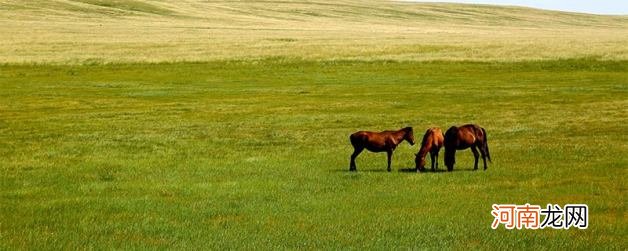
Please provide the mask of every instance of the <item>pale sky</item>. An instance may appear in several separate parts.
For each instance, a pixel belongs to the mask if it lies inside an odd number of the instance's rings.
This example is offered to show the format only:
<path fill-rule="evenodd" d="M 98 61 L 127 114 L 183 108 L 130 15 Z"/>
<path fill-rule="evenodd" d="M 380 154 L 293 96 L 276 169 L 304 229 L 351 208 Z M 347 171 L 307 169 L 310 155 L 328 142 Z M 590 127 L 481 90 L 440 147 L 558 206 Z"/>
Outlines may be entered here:
<path fill-rule="evenodd" d="M 601 0 L 597 1 L 593 0 L 454 0 L 450 1 L 446 0 L 428 0 L 424 1 L 420 0 L 410 0 L 416 2 L 449 2 L 468 3 L 487 4 L 510 5 L 531 7 L 544 9 L 577 12 L 600 14 L 605 14 L 628 15 L 628 0 Z"/>

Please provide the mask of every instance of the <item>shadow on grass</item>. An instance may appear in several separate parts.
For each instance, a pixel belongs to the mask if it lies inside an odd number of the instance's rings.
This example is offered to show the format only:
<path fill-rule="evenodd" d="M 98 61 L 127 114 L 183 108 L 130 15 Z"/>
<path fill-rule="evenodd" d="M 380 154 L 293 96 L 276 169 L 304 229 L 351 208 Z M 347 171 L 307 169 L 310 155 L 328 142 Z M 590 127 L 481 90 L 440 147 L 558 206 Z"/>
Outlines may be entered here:
<path fill-rule="evenodd" d="M 372 173 L 385 173 L 389 172 L 384 168 L 385 169 L 357 169 L 357 171 L 349 171 L 349 169 L 347 168 L 343 168 L 341 169 L 334 169 L 329 171 L 332 172 L 338 172 L 357 173 L 361 172 Z M 394 168 L 390 173 L 395 172 Z"/>
<path fill-rule="evenodd" d="M 434 171 L 433 171 L 430 169 L 429 168 L 422 171 L 417 172 L 416 168 L 402 168 L 397 170 L 399 171 L 397 172 L 415 173 L 427 173 L 425 174 L 434 173 L 445 173 L 448 171 L 445 169 L 437 169 Z M 453 171 L 457 171 L 459 170 L 455 170 Z"/>
<path fill-rule="evenodd" d="M 415 168 L 400 168 L 398 169 L 394 169 L 390 172 L 410 173 L 423 173 L 427 174 L 432 173 L 445 173 L 449 172 L 445 169 L 436 169 L 434 172 L 430 169 L 426 169 L 423 171 L 417 172 Z M 366 173 L 385 173 L 389 172 L 385 169 L 359 169 L 355 172 L 351 172 L 348 168 L 344 168 L 340 169 L 336 169 L 330 170 L 330 172 L 353 173 L 365 172 Z M 472 172 L 475 170 L 471 169 L 455 169 L 451 172 Z M 476 170 L 481 172 L 481 169 Z"/>
<path fill-rule="evenodd" d="M 417 173 L 417 172 L 416 168 L 401 168 L 397 170 L 398 172 L 407 173 Z"/>

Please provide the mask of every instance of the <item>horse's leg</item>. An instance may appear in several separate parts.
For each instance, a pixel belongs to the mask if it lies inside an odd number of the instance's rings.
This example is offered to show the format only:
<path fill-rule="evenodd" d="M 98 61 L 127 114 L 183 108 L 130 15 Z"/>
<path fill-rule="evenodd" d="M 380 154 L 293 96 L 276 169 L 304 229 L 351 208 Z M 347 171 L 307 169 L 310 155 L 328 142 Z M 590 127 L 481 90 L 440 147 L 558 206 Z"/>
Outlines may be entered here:
<path fill-rule="evenodd" d="M 391 159 L 393 151 L 392 150 L 388 150 L 387 153 L 387 171 L 390 172 L 391 172 Z"/>
<path fill-rule="evenodd" d="M 357 169 L 355 162 L 355 158 L 362 152 L 364 148 L 358 147 L 354 147 L 354 151 L 352 155 L 351 156 L 350 167 L 350 171 L 356 171 Z"/>
<path fill-rule="evenodd" d="M 473 153 L 475 161 L 474 164 L 474 169 L 472 170 L 476 170 L 478 169 L 478 165 L 479 155 L 478 151 L 474 145 L 472 148 L 471 146 L 471 149 Z"/>
<path fill-rule="evenodd" d="M 485 148 L 480 148 L 481 158 L 482 156 L 484 166 L 484 170 L 488 169 L 487 168 L 486 159 L 486 152 Z"/>
<path fill-rule="evenodd" d="M 431 168 L 434 173 L 435 171 L 435 154 L 432 152 L 430 152 L 431 162 Z"/>
<path fill-rule="evenodd" d="M 435 166 L 435 169 L 438 169 L 438 163 L 439 153 L 438 150 L 435 154 L 435 164 L 436 162 Z"/>

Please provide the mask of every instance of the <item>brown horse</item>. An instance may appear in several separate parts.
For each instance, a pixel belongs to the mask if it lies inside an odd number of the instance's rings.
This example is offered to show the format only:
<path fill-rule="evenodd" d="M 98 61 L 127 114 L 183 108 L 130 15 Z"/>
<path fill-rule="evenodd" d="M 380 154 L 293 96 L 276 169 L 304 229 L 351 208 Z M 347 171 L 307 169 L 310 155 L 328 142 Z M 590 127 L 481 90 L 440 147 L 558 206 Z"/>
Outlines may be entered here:
<path fill-rule="evenodd" d="M 388 165 L 387 170 L 391 172 L 391 160 L 392 154 L 396 147 L 404 140 L 408 141 L 409 144 L 414 145 L 415 142 L 412 127 L 407 127 L 396 131 L 389 131 L 377 132 L 361 131 L 354 133 L 350 136 L 350 141 L 354 148 L 354 152 L 351 156 L 350 167 L 350 171 L 356 171 L 355 159 L 365 148 L 372 152 L 387 152 Z"/>
<path fill-rule="evenodd" d="M 444 136 L 440 128 L 433 127 L 427 130 L 424 135 L 419 152 L 416 154 L 415 160 L 417 172 L 425 170 L 426 158 L 427 153 L 430 152 L 431 164 L 431 168 L 433 172 L 438 167 L 438 155 L 441 148 L 444 144 Z"/>
<path fill-rule="evenodd" d="M 445 148 L 445 164 L 447 167 L 448 171 L 452 171 L 455 163 L 455 154 L 456 150 L 462 150 L 470 147 L 475 158 L 474 170 L 478 170 L 478 160 L 479 156 L 478 149 L 480 150 L 484 165 L 484 170 L 487 170 L 486 157 L 491 162 L 487 140 L 487 135 L 485 129 L 475 124 L 469 124 L 458 127 L 453 126 L 448 129 L 445 134 L 445 140 L 444 144 Z"/>

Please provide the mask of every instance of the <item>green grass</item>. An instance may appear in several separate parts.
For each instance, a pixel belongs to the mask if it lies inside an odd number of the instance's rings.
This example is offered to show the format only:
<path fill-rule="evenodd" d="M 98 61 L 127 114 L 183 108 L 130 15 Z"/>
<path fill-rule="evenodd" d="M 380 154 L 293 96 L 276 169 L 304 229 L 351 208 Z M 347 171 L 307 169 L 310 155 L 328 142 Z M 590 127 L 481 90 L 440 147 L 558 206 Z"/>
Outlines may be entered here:
<path fill-rule="evenodd" d="M 80 66 L 0 65 L 0 249 L 141 249 L 145 248 L 216 249 L 230 248 L 387 249 L 423 248 L 488 249 L 626 249 L 626 189 L 628 94 L 628 62 L 587 59 L 509 63 L 356 61 L 303 61 L 277 58 L 257 61 L 221 61 L 201 63 L 87 65 Z M 348 173 L 350 146 L 347 135 L 358 130 L 380 130 L 414 126 L 418 139 L 429 126 L 447 127 L 474 121 L 487 129 L 493 162 L 487 171 L 471 172 L 472 159 L 470 151 L 459 152 L 455 172 L 419 173 L 405 172 L 414 166 L 413 156 L 418 147 L 402 143 L 394 154 L 392 174 L 385 172 L 385 154 L 364 153 L 357 159 L 358 173 Z M 588 230 L 492 230 L 490 212 L 492 203 L 539 204 L 588 203 L 591 223 Z"/>
<path fill-rule="evenodd" d="M 0 0 L 0 147 L 0 250 L 117 249 L 421 249 L 626 249 L 626 189 L 628 94 L 628 17 L 579 14 L 513 7 L 384 1 L 228 1 L 68 0 L 34 1 Z M 487 129 L 493 163 L 484 171 L 472 172 L 472 153 L 459 152 L 455 172 L 412 173 L 417 146 L 400 145 L 393 158 L 393 173 L 385 172 L 385 154 L 363 153 L 357 160 L 359 173 L 348 173 L 350 146 L 347 135 L 358 130 L 382 130 L 413 126 L 418 139 L 429 126 L 447 127 L 467 123 L 478 123 Z M 588 203 L 591 223 L 588 230 L 491 230 L 492 203 L 539 204 Z"/>

